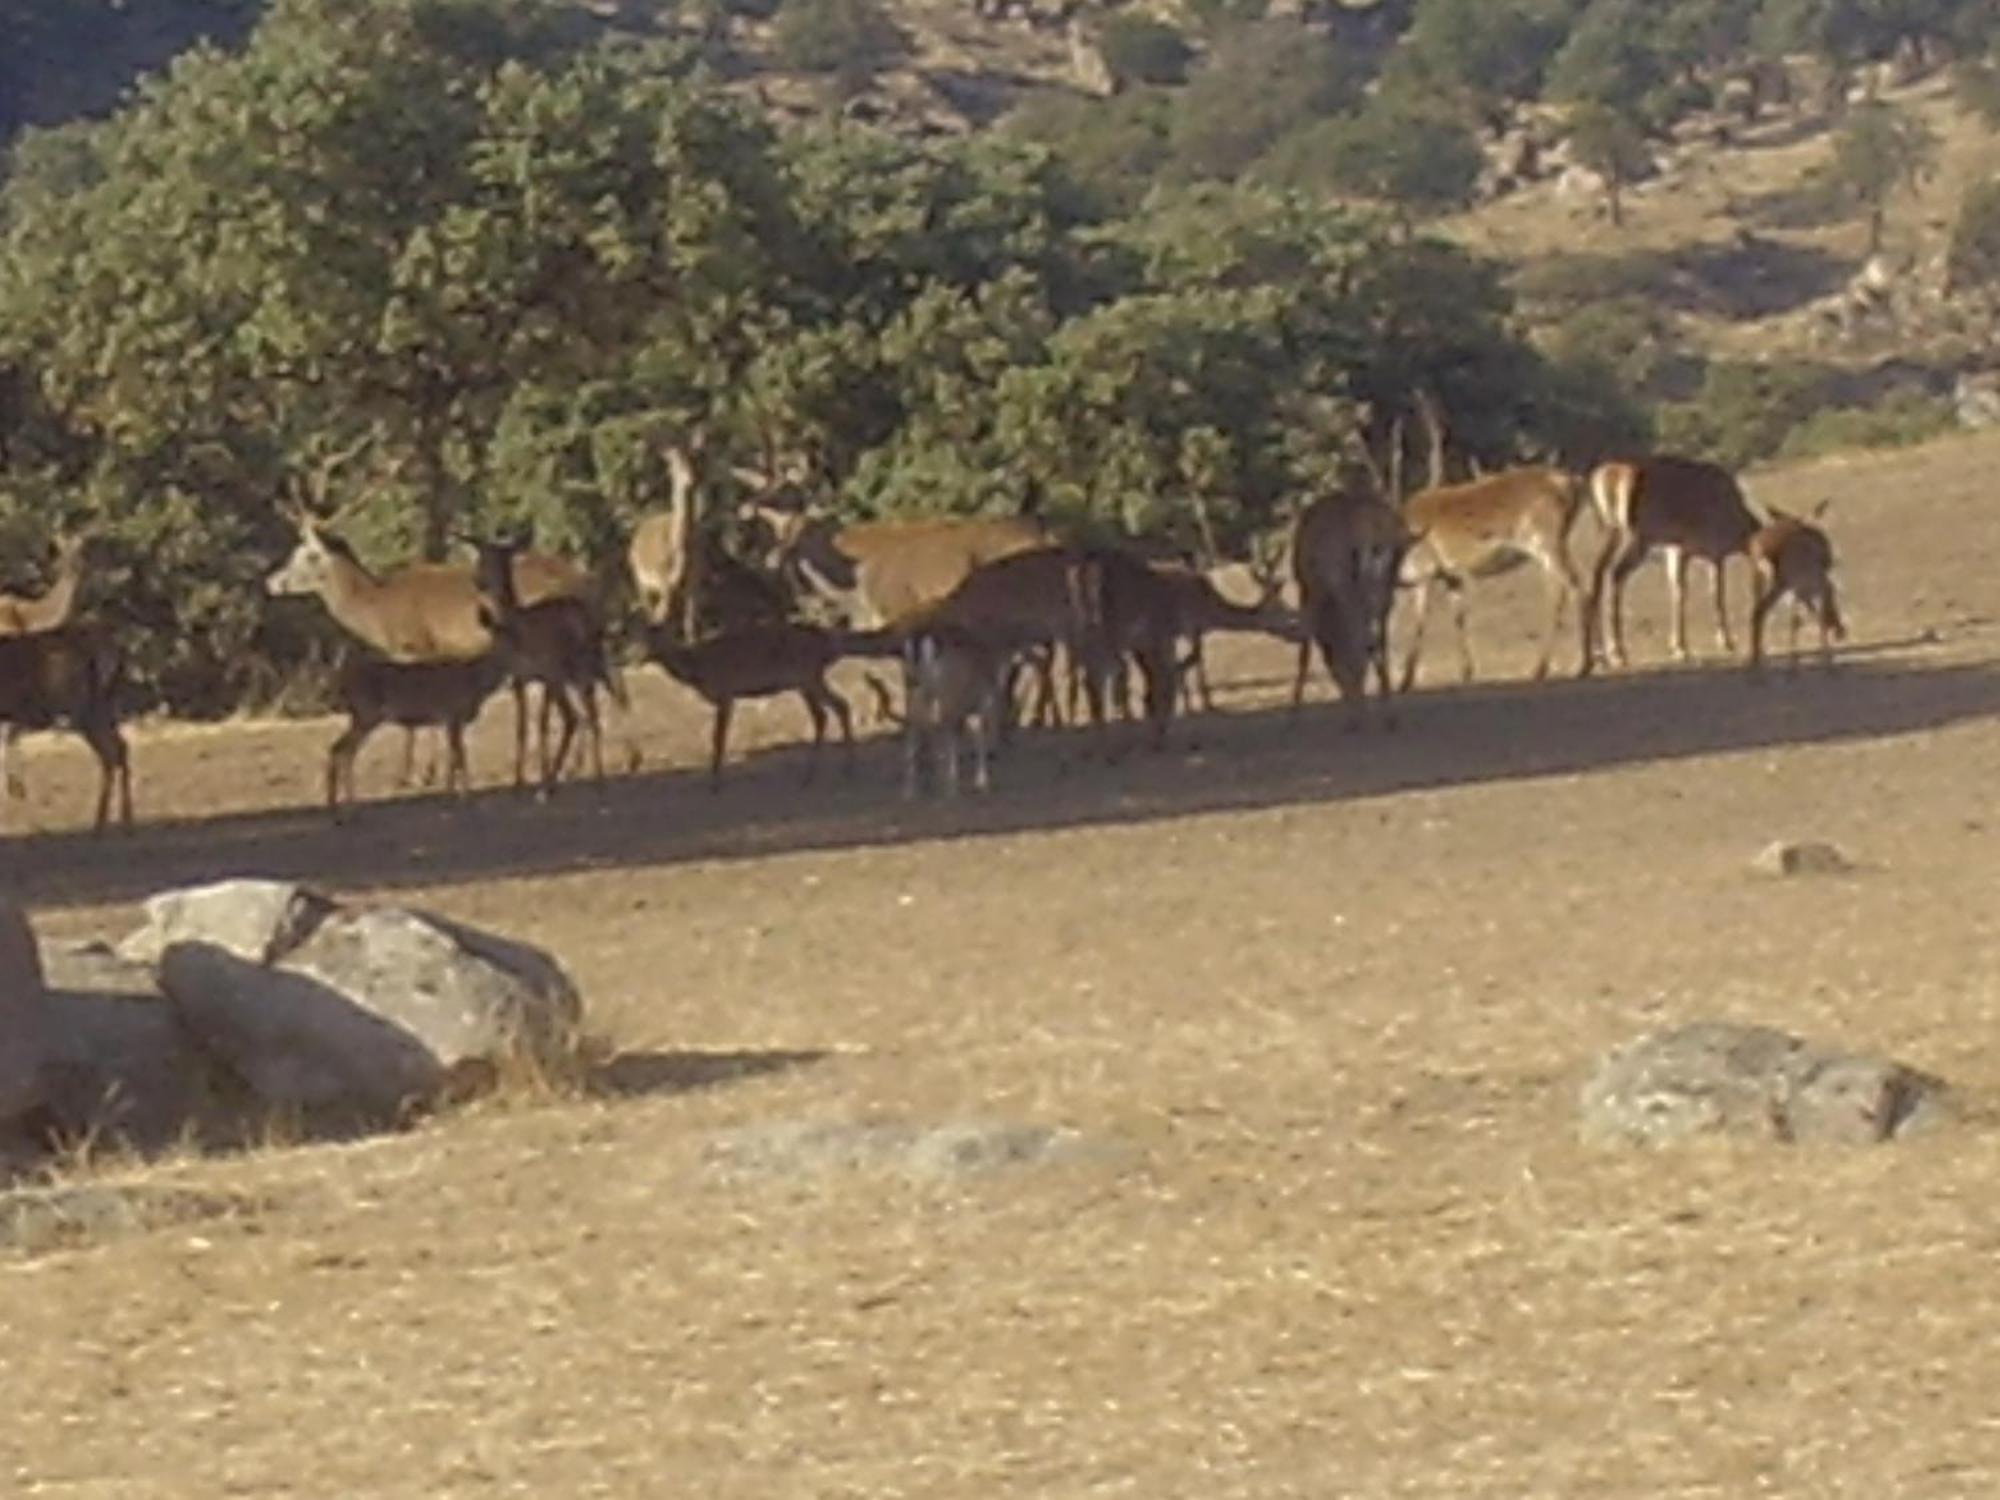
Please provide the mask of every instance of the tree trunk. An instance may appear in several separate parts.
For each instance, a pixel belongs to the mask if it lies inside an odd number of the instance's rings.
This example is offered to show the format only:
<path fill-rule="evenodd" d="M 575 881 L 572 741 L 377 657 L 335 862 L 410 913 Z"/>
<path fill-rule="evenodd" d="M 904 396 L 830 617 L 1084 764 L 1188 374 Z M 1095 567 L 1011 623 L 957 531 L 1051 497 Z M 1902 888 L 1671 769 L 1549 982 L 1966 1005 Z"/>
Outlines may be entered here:
<path fill-rule="evenodd" d="M 1606 182 L 1607 200 L 1610 223 L 1615 228 L 1623 228 L 1623 222 L 1621 185 L 1616 176 L 1607 176 Z"/>

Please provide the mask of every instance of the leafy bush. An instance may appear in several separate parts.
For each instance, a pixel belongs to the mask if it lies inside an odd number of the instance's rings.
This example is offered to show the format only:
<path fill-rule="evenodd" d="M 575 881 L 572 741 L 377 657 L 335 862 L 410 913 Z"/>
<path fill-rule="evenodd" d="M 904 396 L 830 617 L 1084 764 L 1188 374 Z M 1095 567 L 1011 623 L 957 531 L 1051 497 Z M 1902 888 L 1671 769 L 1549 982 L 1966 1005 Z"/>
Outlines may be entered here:
<path fill-rule="evenodd" d="M 1570 313 L 1544 337 L 1543 346 L 1558 363 L 1604 370 L 1624 390 L 1658 396 L 1675 372 L 1689 358 L 1676 339 L 1674 327 L 1653 298 L 1625 296 L 1585 305 Z"/>
<path fill-rule="evenodd" d="M 1914 445 L 1955 429 L 1957 422 L 1951 401 L 1915 391 L 1899 391 L 1870 406 L 1822 409 L 1805 418 L 1785 436 L 1777 455 L 1789 459 L 1803 459 L 1837 451 Z"/>
<path fill-rule="evenodd" d="M 1623 255 L 1609 255 L 1584 252 L 1543 256 L 1525 265 L 1515 275 L 1511 285 L 1525 312 L 1538 321 L 1556 321 L 1583 307 L 1630 298 L 1654 298 L 1673 270 L 1670 258 L 1662 252 L 1641 251 Z"/>
<path fill-rule="evenodd" d="M 859 87 L 906 56 L 910 47 L 909 38 L 877 0 L 782 0 L 773 34 L 774 54 L 782 65 L 799 71 L 831 75 L 849 87 Z"/>
<path fill-rule="evenodd" d="M 1816 410 L 1827 383 L 1827 371 L 1801 360 L 1769 363 L 1717 361 L 1708 365 L 1700 392 L 1691 400 L 1662 407 L 1657 420 L 1662 447 L 1709 459 L 1735 470 L 1778 454 L 1790 434 Z"/>
<path fill-rule="evenodd" d="M 1238 28 L 1221 35 L 1174 103 L 1170 134 L 1170 170 L 1182 180 L 1233 179 L 1245 172 L 1286 134 L 1313 121 L 1340 113 L 1358 103 L 1362 79 L 1325 34 L 1292 21 L 1272 20 Z"/>
<path fill-rule="evenodd" d="M 1168 98 L 1157 89 L 1135 89 L 1108 100 L 1097 100 L 1053 88 L 1029 96 L 1006 121 L 1010 133 L 1047 147 L 1079 185 L 1109 211 L 1135 208 L 1158 176 L 1170 153 Z"/>
<path fill-rule="evenodd" d="M 1288 136 L 1260 164 L 1259 175 L 1291 186 L 1327 188 L 1387 205 L 1404 223 L 1457 209 L 1468 204 L 1486 159 L 1468 130 L 1453 115 L 1392 95 L 1374 97 L 1359 113 L 1307 127 Z"/>
<path fill-rule="evenodd" d="M 1191 46 L 1177 29 L 1152 17 L 1123 13 L 1107 22 L 1097 37 L 1098 49 L 1110 73 L 1120 85 L 1145 84 L 1167 85 L 1185 82 L 1194 53 Z"/>
<path fill-rule="evenodd" d="M 1973 185 L 1963 198 L 1953 227 L 1947 257 L 1947 280 L 1953 291 L 1974 291 L 1988 296 L 2000 291 L 2000 181 L 1991 180 Z"/>

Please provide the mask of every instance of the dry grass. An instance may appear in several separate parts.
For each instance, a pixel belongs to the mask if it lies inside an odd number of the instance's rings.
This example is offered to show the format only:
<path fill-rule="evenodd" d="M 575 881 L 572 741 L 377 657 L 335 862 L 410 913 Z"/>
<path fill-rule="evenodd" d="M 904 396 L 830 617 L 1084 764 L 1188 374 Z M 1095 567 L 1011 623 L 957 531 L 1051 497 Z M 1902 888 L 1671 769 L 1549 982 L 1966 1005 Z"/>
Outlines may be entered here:
<path fill-rule="evenodd" d="M 124 843 L 74 833 L 90 784 L 83 756 L 51 741 L 28 764 L 42 837 L 8 844 L 54 932 L 104 931 L 149 880 L 298 864 L 548 943 L 568 960 L 622 1056 L 589 1089 L 430 1122 L 386 1141 L 171 1163 L 114 1177 L 255 1201 L 260 1211 L 0 1263 L 8 1336 L 0 1467 L 13 1493 L 76 1496 L 1073 1496 L 1976 1495 L 1996 1478 L 1989 1188 L 2000 1144 L 1988 1123 L 1881 1152 L 1707 1148 L 1651 1156 L 1584 1150 L 1573 1137 L 1572 1094 L 1597 1051 L 1648 1026 L 1702 1015 L 1757 1020 L 1880 1049 L 2000 1099 L 1989 1021 L 1995 954 L 1993 537 L 1976 526 L 2000 442 L 1970 441 L 1752 478 L 1753 493 L 1785 503 L 1829 492 L 1861 647 L 1842 673 L 1755 688 L 1721 671 L 1424 692 L 1397 737 L 1348 737 L 1323 713 L 1291 732 L 1273 704 L 1286 653 L 1254 644 L 1223 652 L 1229 713 L 1192 750 L 1114 774 L 1015 757 L 985 805 L 904 808 L 887 747 L 871 747 L 860 784 L 799 791 L 795 715 L 777 708 L 745 725 L 746 762 L 718 798 L 701 789 L 702 714 L 649 680 L 635 726 L 660 774 L 541 809 L 498 794 L 463 814 L 405 800 L 337 834 L 303 811 L 328 724 L 138 739 L 140 790 L 155 821 Z M 968 1117 L 1061 1124 L 1138 1148 L 1136 1167 L 1110 1159 L 925 1185 L 874 1175 L 728 1181 L 701 1165 L 711 1131 L 767 1119 Z M 1777 836 L 1832 838 L 1867 866 L 1849 879 L 1757 881 L 1746 860 Z M 1488 662 L 1517 673 L 1532 659 L 1540 602 L 1527 580 L 1478 612 Z M 483 724 L 474 767 L 498 768 L 506 724 Z M 1656 582 L 1633 605 L 1657 623 Z"/>

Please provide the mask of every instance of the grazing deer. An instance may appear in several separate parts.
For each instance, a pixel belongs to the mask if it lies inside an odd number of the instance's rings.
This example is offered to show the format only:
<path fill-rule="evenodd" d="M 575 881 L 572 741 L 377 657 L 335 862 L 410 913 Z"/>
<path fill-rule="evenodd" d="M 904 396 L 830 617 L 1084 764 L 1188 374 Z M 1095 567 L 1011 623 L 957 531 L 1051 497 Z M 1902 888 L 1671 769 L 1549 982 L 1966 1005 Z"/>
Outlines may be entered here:
<path fill-rule="evenodd" d="M 1825 532 L 1810 521 L 1769 506 L 1771 519 L 1751 537 L 1746 547 L 1756 578 L 1756 596 L 1751 618 L 1749 668 L 1759 670 L 1763 657 L 1763 634 L 1767 616 L 1781 598 L 1790 595 L 1790 658 L 1793 671 L 1798 667 L 1801 610 L 1811 610 L 1819 626 L 1821 661 L 1830 669 L 1833 661 L 1832 643 L 1847 636 L 1832 578 L 1834 559 L 1831 544 Z M 1829 502 L 1823 501 L 1812 511 L 1812 521 L 1823 516 Z"/>
<path fill-rule="evenodd" d="M 87 563 L 90 539 L 82 535 L 60 534 L 54 540 L 55 564 L 49 586 L 41 595 L 0 595 L 0 636 L 30 634 L 60 628 L 72 619 Z M 0 781 L 9 797 L 24 798 L 26 788 L 18 774 L 6 768 L 8 744 L 18 732 L 11 726 L 0 726 Z"/>
<path fill-rule="evenodd" d="M 475 660 L 490 654 L 495 643 L 472 568 L 463 565 L 415 564 L 379 578 L 362 565 L 345 542 L 301 510 L 292 514 L 301 539 L 284 564 L 267 577 L 266 590 L 272 596 L 318 595 L 339 626 L 386 660 L 404 663 Z M 522 553 L 514 558 L 512 576 L 517 598 L 529 607 L 554 597 L 585 598 L 589 583 L 581 570 L 569 562 L 536 553 Z M 526 684 L 512 682 L 516 713 L 515 786 L 525 786 Z M 409 742 L 405 743 L 405 777 L 407 781 Z"/>
<path fill-rule="evenodd" d="M 602 685 L 622 710 L 630 707 L 621 683 L 609 660 L 602 626 L 591 608 L 573 595 L 556 595 L 526 605 L 516 589 L 516 563 L 526 545 L 523 538 L 495 540 L 466 538 L 477 554 L 474 577 L 482 603 L 482 622 L 487 625 L 514 681 L 541 685 L 542 699 L 539 734 L 542 798 L 552 797 L 578 728 L 579 711 L 587 734 L 595 779 L 601 788 L 603 779 L 602 728 L 596 689 Z M 561 720 L 561 739 L 552 757 L 548 748 L 548 721 L 552 708 Z M 517 760 L 524 752 L 525 725 L 517 720 Z"/>
<path fill-rule="evenodd" d="M 646 636 L 648 654 L 667 674 L 703 697 L 714 709 L 710 772 L 710 790 L 718 790 L 735 701 L 798 692 L 811 718 L 815 737 L 804 780 L 812 781 L 830 715 L 840 724 L 850 773 L 855 755 L 852 718 L 847 701 L 824 680 L 827 672 L 844 651 L 840 637 L 826 630 L 792 621 L 743 627 L 687 642 L 666 625 L 648 626 Z"/>
<path fill-rule="evenodd" d="M 1686 583 L 1689 560 L 1699 557 L 1713 569 L 1717 640 L 1726 655 L 1736 652 L 1728 621 L 1725 564 L 1730 556 L 1744 552 L 1760 525 L 1730 472 L 1709 462 L 1659 454 L 1634 461 L 1600 464 L 1590 477 L 1591 498 L 1609 534 L 1595 567 L 1586 620 L 1586 650 L 1593 660 L 1599 652 L 1590 632 L 1602 628 L 1608 633 L 1612 657 L 1620 667 L 1628 663 L 1623 630 L 1624 594 L 1627 582 L 1655 546 L 1665 553 L 1671 601 L 1671 650 L 1677 662 L 1690 659 L 1686 636 Z M 1607 621 L 1599 622 L 1607 581 L 1610 586 Z"/>
<path fill-rule="evenodd" d="M 6 777 L 7 752 L 17 734 L 66 724 L 86 740 L 100 766 L 100 780 L 94 827 L 100 833 L 107 823 L 114 787 L 119 798 L 121 823 L 128 828 L 133 820 L 128 749 L 119 726 L 115 698 L 122 667 L 116 649 L 100 631 L 83 624 L 71 623 L 26 634 L 0 636 L 0 732 L 0 777 Z"/>
<path fill-rule="evenodd" d="M 1213 695 L 1205 664 L 1205 636 L 1212 632 L 1252 632 L 1270 634 L 1288 640 L 1298 638 L 1301 620 L 1278 601 L 1282 578 L 1273 570 L 1259 578 L 1260 596 L 1254 604 L 1243 605 L 1230 600 L 1218 589 L 1213 572 L 1201 570 L 1191 563 L 1157 562 L 1150 564 L 1166 588 L 1174 607 L 1177 637 L 1187 645 L 1177 664 L 1179 688 L 1187 714 L 1195 711 L 1197 691 L 1202 712 L 1214 713 Z"/>
<path fill-rule="evenodd" d="M 337 701 L 350 720 L 328 751 L 325 778 L 327 808 L 337 822 L 343 818 L 342 788 L 349 806 L 356 800 L 353 763 L 369 736 L 384 723 L 394 723 L 412 732 L 419 727 L 441 726 L 448 746 L 444 790 L 464 798 L 471 784 L 463 737 L 487 699 L 508 675 L 509 667 L 498 651 L 467 659 L 414 662 L 391 661 L 360 651 L 351 653 L 336 681 Z"/>
<path fill-rule="evenodd" d="M 1301 707 L 1313 648 L 1316 644 L 1328 672 L 1348 710 L 1348 728 L 1358 728 L 1365 722 L 1368 673 L 1373 667 L 1384 726 L 1394 725 L 1387 627 L 1397 579 L 1409 541 L 1403 518 L 1370 488 L 1352 484 L 1307 505 L 1294 523 L 1290 551 L 1301 622 L 1292 706 L 1295 716 Z"/>
<path fill-rule="evenodd" d="M 1467 625 L 1469 585 L 1533 562 L 1552 582 L 1553 613 L 1534 677 L 1546 677 L 1566 610 L 1583 596 L 1582 583 L 1569 549 L 1569 535 L 1582 504 L 1582 488 L 1575 477 L 1552 466 L 1515 467 L 1463 483 L 1430 487 L 1411 496 L 1402 506 L 1402 518 L 1411 540 L 1402 565 L 1400 581 L 1418 591 L 1400 689 L 1407 693 L 1414 684 L 1431 594 L 1440 585 L 1452 592 L 1464 681 L 1476 674 Z M 1581 676 L 1592 667 L 1590 623 L 1583 620 Z"/>

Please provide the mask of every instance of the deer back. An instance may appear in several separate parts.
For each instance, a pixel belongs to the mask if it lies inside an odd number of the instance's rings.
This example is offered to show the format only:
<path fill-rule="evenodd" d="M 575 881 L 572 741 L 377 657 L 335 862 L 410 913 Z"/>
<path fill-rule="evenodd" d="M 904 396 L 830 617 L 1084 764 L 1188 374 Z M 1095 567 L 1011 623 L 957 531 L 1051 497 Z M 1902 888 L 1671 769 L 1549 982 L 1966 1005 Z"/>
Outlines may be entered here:
<path fill-rule="evenodd" d="M 979 567 L 1029 550 L 1049 547 L 1050 537 L 1044 525 L 1030 517 L 862 523 L 841 528 L 817 527 L 802 532 L 791 550 L 792 562 L 820 592 L 846 595 L 851 604 L 854 624 L 862 628 L 894 624 L 947 597 Z"/>
<path fill-rule="evenodd" d="M 1624 528 L 1654 543 L 1676 545 L 1713 557 L 1744 549 L 1760 526 L 1733 474 L 1712 462 L 1656 454 L 1635 465 Z"/>

